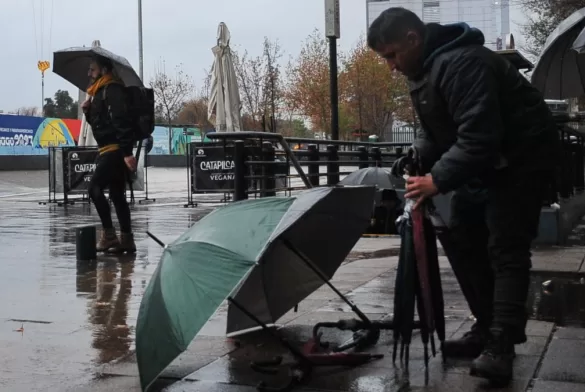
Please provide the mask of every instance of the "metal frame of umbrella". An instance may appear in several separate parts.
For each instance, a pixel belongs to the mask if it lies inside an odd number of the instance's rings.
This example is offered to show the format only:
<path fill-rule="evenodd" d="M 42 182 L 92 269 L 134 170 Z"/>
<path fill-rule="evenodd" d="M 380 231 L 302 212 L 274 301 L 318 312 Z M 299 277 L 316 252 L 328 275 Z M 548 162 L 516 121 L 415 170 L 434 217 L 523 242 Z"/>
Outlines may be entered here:
<path fill-rule="evenodd" d="M 285 366 L 289 367 L 290 380 L 286 385 L 279 387 L 270 387 L 261 381 L 257 388 L 260 392 L 287 392 L 307 381 L 315 367 L 336 366 L 358 366 L 385 357 L 381 354 L 375 354 L 355 352 L 349 353 L 344 353 L 337 350 L 329 350 L 327 345 L 322 345 L 319 338 L 313 339 L 303 345 L 301 350 L 290 343 L 280 334 L 271 328 L 230 295 L 226 300 L 234 306 L 274 338 L 293 355 L 295 362 Z M 373 324 L 362 311 L 345 296 L 329 281 L 327 277 L 313 262 L 290 243 L 284 239 L 285 246 L 298 257 L 326 284 L 349 305 L 352 309 L 362 320 L 361 326 L 369 326 Z M 268 361 L 258 362 L 252 362 L 250 366 L 254 371 L 264 374 L 273 375 L 278 373 L 283 361 L 283 357 L 279 356 Z M 147 231 L 147 235 L 159 245 L 164 248 L 165 244 L 151 233 Z"/>

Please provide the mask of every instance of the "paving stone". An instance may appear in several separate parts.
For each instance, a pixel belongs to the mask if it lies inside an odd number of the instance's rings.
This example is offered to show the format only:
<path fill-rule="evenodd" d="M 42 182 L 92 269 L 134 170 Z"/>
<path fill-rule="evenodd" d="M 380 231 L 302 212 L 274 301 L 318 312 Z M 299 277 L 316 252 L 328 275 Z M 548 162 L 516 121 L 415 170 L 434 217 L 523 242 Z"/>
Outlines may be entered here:
<path fill-rule="evenodd" d="M 555 338 L 562 339 L 585 340 L 585 328 L 560 327 L 559 326 L 554 335 Z"/>
<path fill-rule="evenodd" d="M 582 384 L 565 382 L 545 381 L 537 380 L 531 392 L 581 392 L 585 391 L 585 384 Z"/>
<path fill-rule="evenodd" d="M 548 322 L 532 320 L 528 320 L 526 328 L 526 336 L 534 336 L 549 337 L 553 330 L 555 324 Z"/>
<path fill-rule="evenodd" d="M 585 372 L 583 371 L 585 362 L 585 341 L 581 340 L 560 339 L 556 338 L 551 341 L 541 367 L 538 378 L 544 380 L 549 381 L 572 382 L 585 383 Z"/>

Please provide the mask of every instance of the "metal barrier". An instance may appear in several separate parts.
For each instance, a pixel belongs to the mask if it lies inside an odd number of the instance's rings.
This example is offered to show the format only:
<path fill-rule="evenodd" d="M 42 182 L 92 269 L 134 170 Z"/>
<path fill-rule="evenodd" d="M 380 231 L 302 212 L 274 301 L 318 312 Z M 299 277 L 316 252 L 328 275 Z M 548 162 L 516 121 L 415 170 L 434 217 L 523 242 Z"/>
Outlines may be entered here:
<path fill-rule="evenodd" d="M 96 164 L 99 153 L 97 147 L 68 146 L 62 147 L 49 147 L 48 151 L 49 171 L 48 175 L 49 189 L 49 195 L 48 200 L 39 202 L 39 204 L 57 204 L 58 206 L 71 205 L 77 201 L 86 202 L 90 202 L 88 194 L 88 187 L 96 167 Z M 129 201 L 132 205 L 135 201 L 135 191 L 145 191 L 146 199 L 143 200 L 153 200 L 148 198 L 147 185 L 144 178 L 145 168 L 146 151 L 138 158 L 140 159 L 136 176 L 131 183 L 131 187 L 127 185 L 126 191 L 130 193 Z M 62 194 L 62 199 L 57 196 Z"/>

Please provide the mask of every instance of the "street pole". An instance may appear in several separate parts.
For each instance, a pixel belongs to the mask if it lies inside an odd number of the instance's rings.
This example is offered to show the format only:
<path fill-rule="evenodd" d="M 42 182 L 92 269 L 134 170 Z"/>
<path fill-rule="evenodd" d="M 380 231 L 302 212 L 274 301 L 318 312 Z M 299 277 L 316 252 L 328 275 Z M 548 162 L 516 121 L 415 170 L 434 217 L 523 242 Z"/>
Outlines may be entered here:
<path fill-rule="evenodd" d="M 139 58 L 139 76 L 142 81 L 144 80 L 143 77 L 144 77 L 143 72 L 143 44 L 142 21 L 142 0 L 138 0 L 138 36 Z"/>
<path fill-rule="evenodd" d="M 42 100 L 41 111 L 41 115 L 43 118 L 45 114 L 44 105 L 45 107 L 44 88 L 44 70 L 42 73 Z"/>
<path fill-rule="evenodd" d="M 331 140 L 339 140 L 339 117 L 338 84 L 337 43 L 337 39 L 340 38 L 340 15 L 339 0 L 325 0 L 325 32 L 329 42 L 330 60 L 329 58 L 330 78 L 330 95 L 331 117 Z"/>

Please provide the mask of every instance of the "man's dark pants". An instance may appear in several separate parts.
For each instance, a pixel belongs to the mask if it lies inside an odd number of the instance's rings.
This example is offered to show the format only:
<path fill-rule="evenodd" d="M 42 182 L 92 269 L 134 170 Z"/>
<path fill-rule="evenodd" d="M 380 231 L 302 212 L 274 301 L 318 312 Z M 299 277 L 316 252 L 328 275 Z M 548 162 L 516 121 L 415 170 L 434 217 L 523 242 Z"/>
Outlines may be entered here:
<path fill-rule="evenodd" d="M 131 220 L 130 211 L 125 194 L 125 188 L 127 177 L 127 169 L 121 149 L 117 150 L 99 156 L 95 171 L 92 177 L 89 188 L 89 194 L 94 203 L 104 229 L 109 229 L 113 227 L 109 203 L 104 194 L 104 190 L 107 186 L 109 190 L 109 196 L 114 205 L 119 222 L 121 232 L 126 233 L 131 233 Z"/>
<path fill-rule="evenodd" d="M 538 232 L 539 219 L 544 198 L 549 185 L 550 174 L 545 172 L 513 173 L 507 169 L 494 176 L 488 183 L 471 183 L 454 192 L 451 202 L 450 228 L 460 256 L 460 262 L 453 263 L 452 267 L 460 278 L 467 280 L 466 285 L 474 289 L 473 298 L 467 298 L 471 310 L 482 328 L 498 327 L 510 330 L 515 344 L 523 343 L 526 339 L 525 330 L 527 315 L 525 306 L 528 294 L 531 263 L 530 247 Z"/>

